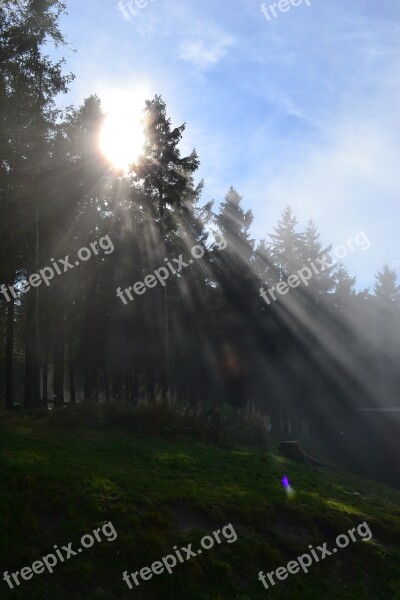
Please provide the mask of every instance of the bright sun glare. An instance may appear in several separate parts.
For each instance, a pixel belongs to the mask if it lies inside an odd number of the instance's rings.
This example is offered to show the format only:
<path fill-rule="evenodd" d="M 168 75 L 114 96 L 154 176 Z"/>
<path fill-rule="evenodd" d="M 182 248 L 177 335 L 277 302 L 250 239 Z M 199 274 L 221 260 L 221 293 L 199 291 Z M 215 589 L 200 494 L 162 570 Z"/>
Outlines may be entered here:
<path fill-rule="evenodd" d="M 130 96 L 126 97 L 118 96 L 112 100 L 111 106 L 108 110 L 100 134 L 99 143 L 101 152 L 114 168 L 119 170 L 126 171 L 131 163 L 135 162 L 141 152 L 144 142 L 143 129 L 141 121 L 143 117 L 144 100 L 139 101 L 137 96 Z"/>

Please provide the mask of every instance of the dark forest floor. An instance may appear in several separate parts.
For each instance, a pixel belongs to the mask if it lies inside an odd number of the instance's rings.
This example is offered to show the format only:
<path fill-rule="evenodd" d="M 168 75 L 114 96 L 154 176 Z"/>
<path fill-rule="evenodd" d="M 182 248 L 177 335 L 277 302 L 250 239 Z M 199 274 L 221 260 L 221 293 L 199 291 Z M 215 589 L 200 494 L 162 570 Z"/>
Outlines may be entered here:
<path fill-rule="evenodd" d="M 300 465 L 271 452 L 248 448 L 222 449 L 214 446 L 133 434 L 128 431 L 53 427 L 47 419 L 2 415 L 0 427 L 0 463 L 1 573 L 19 570 L 53 551 L 53 545 L 79 544 L 80 538 L 110 520 L 119 534 L 114 542 L 103 541 L 55 567 L 54 573 L 37 575 L 10 591 L 5 581 L 0 580 L 0 598 L 44 600 L 88 600 L 163 599 L 204 600 L 276 598 L 313 600 L 400 599 L 400 492 L 389 487 L 345 472 Z M 130 591 L 122 579 L 122 571 L 135 572 L 172 552 L 173 546 L 198 546 L 201 538 L 231 522 L 239 538 L 234 544 L 223 543 L 176 567 L 172 575 L 160 574 Z M 275 570 L 308 551 L 308 544 L 333 546 L 336 537 L 366 520 L 374 536 L 369 542 L 359 540 L 310 568 L 309 572 L 292 575 L 267 591 L 258 580 L 258 572 Z M 295 498 L 288 499 L 280 481 L 287 474 L 296 492 Z"/>

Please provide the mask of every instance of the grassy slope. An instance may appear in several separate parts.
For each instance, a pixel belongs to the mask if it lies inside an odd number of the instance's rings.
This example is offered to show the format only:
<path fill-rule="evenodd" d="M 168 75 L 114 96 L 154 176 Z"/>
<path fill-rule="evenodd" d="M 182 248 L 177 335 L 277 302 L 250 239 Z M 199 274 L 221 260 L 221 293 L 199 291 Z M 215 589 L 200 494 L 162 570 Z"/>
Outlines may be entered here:
<path fill-rule="evenodd" d="M 1 538 L 1 572 L 19 570 L 52 551 L 53 544 L 77 546 L 82 535 L 91 531 L 105 521 L 111 521 L 119 533 L 116 541 L 99 543 L 56 568 L 54 574 L 38 575 L 12 591 L 0 579 L 0 598 L 78 600 L 141 598 L 198 600 L 278 598 L 297 599 L 400 599 L 400 493 L 386 486 L 342 472 L 298 465 L 275 454 L 249 450 L 223 450 L 211 446 L 133 435 L 117 431 L 49 430 L 42 422 L 20 417 L 8 417 L 0 427 L 0 458 L 2 491 L 0 498 Z M 174 545 L 183 546 L 192 541 L 195 550 L 201 537 L 231 522 L 239 536 L 237 542 L 216 547 L 176 568 L 173 575 L 158 575 L 130 592 L 121 578 L 123 570 L 136 571 L 168 554 Z M 293 575 L 267 592 L 256 578 L 259 570 L 266 572 L 286 564 L 308 550 L 308 544 L 334 543 L 335 537 L 366 520 L 375 536 L 370 542 L 359 541 L 310 568 L 310 573 Z M 287 499 L 280 483 L 282 474 L 288 475 L 297 491 L 295 499 Z M 360 497 L 345 492 L 359 491 Z"/>

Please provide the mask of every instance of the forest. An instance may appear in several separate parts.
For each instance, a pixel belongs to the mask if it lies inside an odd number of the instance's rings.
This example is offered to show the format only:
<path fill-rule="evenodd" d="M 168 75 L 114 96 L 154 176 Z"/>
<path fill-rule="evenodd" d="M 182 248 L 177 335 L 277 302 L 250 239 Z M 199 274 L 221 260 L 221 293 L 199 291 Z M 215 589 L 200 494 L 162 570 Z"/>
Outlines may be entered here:
<path fill-rule="evenodd" d="M 68 415 L 74 415 L 80 426 L 95 427 L 98 414 L 112 414 L 117 427 L 140 418 L 140 410 L 149 410 L 150 421 L 139 434 L 158 435 L 157 415 L 169 410 L 185 415 L 197 415 L 220 433 L 210 436 L 213 444 L 231 419 L 253 420 L 270 443 L 300 439 L 341 467 L 399 486 L 398 475 L 381 470 L 365 459 L 370 443 L 367 415 L 399 407 L 400 287 L 396 270 L 388 263 L 370 274 L 370 286 L 362 289 L 346 265 L 346 255 L 356 252 L 374 253 L 374 241 L 367 230 L 354 229 L 353 237 L 336 248 L 321 236 L 311 213 L 307 225 L 302 227 L 295 212 L 288 204 L 277 222 L 262 222 L 263 237 L 255 236 L 251 197 L 243 197 L 234 181 L 226 181 L 226 196 L 211 199 L 203 192 L 206 182 L 198 176 L 202 155 L 181 151 L 188 125 L 172 121 L 162 89 L 147 99 L 142 109 L 143 148 L 126 170 L 115 168 L 98 144 L 107 115 L 95 91 L 78 105 L 62 109 L 59 102 L 74 80 L 65 58 L 55 59 L 49 48 L 66 46 L 59 20 L 66 7 L 59 0 L 31 0 L 23 6 L 0 7 L 0 394 L 4 423 L 49 421 L 51 427 L 69 428 Z M 380 447 L 386 463 L 390 462 L 398 433 L 376 432 L 375 451 Z M 189 416 L 178 424 L 174 421 L 161 434 L 185 437 L 190 428 Z M 107 447 L 107 432 L 100 428 L 103 449 Z M 115 428 L 108 433 L 118 447 Z M 385 516 L 381 531 L 390 530 Z M 138 456 L 151 456 L 137 446 Z M 34 597 L 48 598 L 43 589 Z M 292 598 L 312 598 L 303 592 Z M 61 598 L 77 597 L 70 590 Z M 186 591 L 184 598 L 201 598 Z M 217 598 L 251 596 L 227 594 Z M 374 597 L 360 594 L 341 598 Z M 391 464 L 396 472 L 400 462 Z"/>
<path fill-rule="evenodd" d="M 399 378 L 393 356 L 398 356 L 400 292 L 396 274 L 387 264 L 371 278 L 371 288 L 361 291 L 342 261 L 318 274 L 269 307 L 259 294 L 266 281 L 269 288 L 324 255 L 332 265 L 331 247 L 323 244 L 312 220 L 302 232 L 298 227 L 296 217 L 288 206 L 277 224 L 265 224 L 265 238 L 256 242 L 251 233 L 253 217 L 238 192 L 227 182 L 227 196 L 207 202 L 202 201 L 203 182 L 194 182 L 200 159 L 195 151 L 182 157 L 179 147 L 186 126 L 172 124 L 161 95 L 147 101 L 143 111 L 144 151 L 126 175 L 115 172 L 98 150 L 97 138 L 104 116 L 99 98 L 92 96 L 65 114 L 56 109 L 55 96 L 67 90 L 71 75 L 65 75 L 63 61 L 53 64 L 45 54 L 42 41 L 49 35 L 55 41 L 62 39 L 51 5 L 40 20 L 33 12 L 21 28 L 11 14 L 2 24 L 1 72 L 2 138 L 1 182 L 1 284 L 15 287 L 19 293 L 1 295 L 1 393 L 9 409 L 17 402 L 34 408 L 54 397 L 56 403 L 94 398 L 135 403 L 168 394 L 188 403 L 223 402 L 237 407 L 256 406 L 270 414 L 276 428 L 298 427 L 302 417 L 322 428 L 327 413 L 346 420 L 349 406 L 363 408 L 378 405 L 381 397 L 389 407 L 398 396 Z M 164 259 L 187 255 L 196 244 L 206 248 L 203 258 L 132 304 L 123 307 L 114 290 L 126 287 L 164 265 Z M 22 293 L 21 283 L 64 255 L 75 257 L 79 250 L 108 235 L 115 250 L 108 255 L 103 251 L 75 269 Z M 228 246 L 220 252 L 213 242 L 212 231 L 222 234 Z"/>

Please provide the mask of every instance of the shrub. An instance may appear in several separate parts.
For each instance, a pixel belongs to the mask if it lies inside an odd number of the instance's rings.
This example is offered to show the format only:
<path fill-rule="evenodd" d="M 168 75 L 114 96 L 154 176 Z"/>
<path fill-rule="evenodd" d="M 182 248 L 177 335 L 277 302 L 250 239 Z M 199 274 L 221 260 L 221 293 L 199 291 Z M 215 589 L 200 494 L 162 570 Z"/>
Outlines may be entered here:
<path fill-rule="evenodd" d="M 177 438 L 188 438 L 196 441 L 213 443 L 222 446 L 242 445 L 246 444 L 265 447 L 267 443 L 269 427 L 269 420 L 267 416 L 253 409 L 236 409 L 230 406 L 216 403 L 212 404 L 186 405 L 170 397 L 166 399 L 158 398 L 155 402 L 136 405 L 118 402 L 101 403 L 88 401 L 75 405 L 68 405 L 49 414 L 49 422 L 65 427 L 72 426 L 117 427 L 126 428 L 139 433 Z"/>
<path fill-rule="evenodd" d="M 235 409 L 227 405 L 215 404 L 186 405 L 173 399 L 167 399 L 135 406 L 110 403 L 105 406 L 105 419 L 107 423 L 124 427 L 128 427 L 139 432 L 174 437 L 188 437 L 197 441 L 210 442 L 220 445 L 245 444 L 250 444 L 264 447 L 267 442 L 269 426 L 269 419 L 257 411 L 248 409 L 242 410 Z"/>

